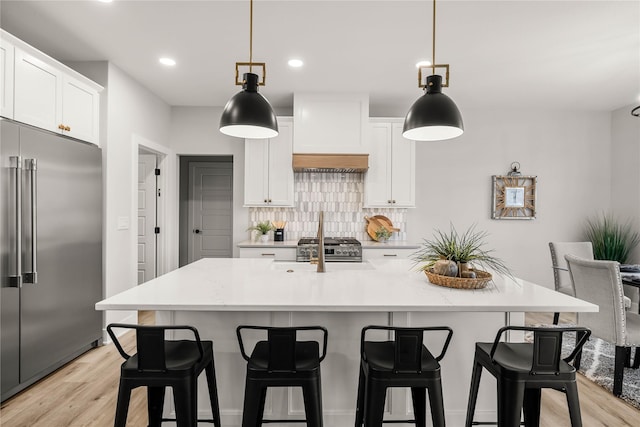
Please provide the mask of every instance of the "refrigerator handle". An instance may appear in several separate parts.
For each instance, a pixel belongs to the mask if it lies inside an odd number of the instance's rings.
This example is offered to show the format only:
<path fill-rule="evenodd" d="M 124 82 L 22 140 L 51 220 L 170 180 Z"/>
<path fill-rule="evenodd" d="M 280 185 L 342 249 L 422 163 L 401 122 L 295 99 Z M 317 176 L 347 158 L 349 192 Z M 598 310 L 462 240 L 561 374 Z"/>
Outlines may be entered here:
<path fill-rule="evenodd" d="M 24 283 L 37 284 L 37 200 L 37 159 L 26 159 L 26 167 L 30 175 L 30 203 L 31 207 L 30 211 L 31 247 L 31 270 L 24 273 Z"/>
<path fill-rule="evenodd" d="M 14 169 L 15 201 L 14 199 L 15 207 L 15 260 L 15 275 L 9 275 L 9 286 L 18 288 L 22 287 L 22 158 L 19 156 L 10 156 L 10 169 Z"/>

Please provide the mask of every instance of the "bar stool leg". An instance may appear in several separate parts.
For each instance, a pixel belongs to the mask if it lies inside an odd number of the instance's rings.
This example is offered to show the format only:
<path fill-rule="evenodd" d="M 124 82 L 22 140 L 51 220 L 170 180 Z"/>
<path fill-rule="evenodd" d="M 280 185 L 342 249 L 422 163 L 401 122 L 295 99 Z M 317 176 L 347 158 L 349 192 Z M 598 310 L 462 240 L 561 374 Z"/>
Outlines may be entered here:
<path fill-rule="evenodd" d="M 245 392 L 243 413 L 242 422 L 242 427 L 256 427 L 262 425 L 262 420 L 264 408 L 264 404 L 266 397 L 266 387 L 263 386 L 256 381 L 252 381 L 248 376 L 245 385 Z"/>
<path fill-rule="evenodd" d="M 565 388 L 569 410 L 569 413 L 572 427 L 582 427 L 581 413 L 579 399 L 578 391 L 576 382 L 569 382 L 565 384 Z"/>
<path fill-rule="evenodd" d="M 541 389 L 525 389 L 524 396 L 523 413 L 524 411 L 524 423 L 525 427 L 539 427 L 540 421 L 540 411 L 541 393 Z"/>
<path fill-rule="evenodd" d="M 498 379 L 497 383 L 498 395 L 498 427 L 509 427 L 518 426 L 520 423 L 521 416 L 524 397 L 524 383 L 521 383 L 504 379 Z"/>
<path fill-rule="evenodd" d="M 411 389 L 412 401 L 414 410 L 415 422 L 416 427 L 426 427 L 426 389 L 419 387 L 412 387 Z"/>
<path fill-rule="evenodd" d="M 361 365 L 359 373 L 358 390 L 356 408 L 355 427 L 362 427 L 364 419 L 365 408 L 365 385 L 366 387 L 365 379 L 365 375 Z"/>
<path fill-rule="evenodd" d="M 432 420 L 433 427 L 445 427 L 445 414 L 443 400 L 442 387 L 441 380 L 439 379 L 436 381 L 434 381 L 428 390 L 429 398 Z"/>
<path fill-rule="evenodd" d="M 114 427 L 126 427 L 126 423 L 130 399 L 131 393 L 131 388 L 127 382 L 121 379 L 120 381 L 118 395 L 117 400 L 116 413 L 114 423 Z"/>
<path fill-rule="evenodd" d="M 162 420 L 162 413 L 164 404 L 165 392 L 165 387 L 153 387 L 149 386 L 147 389 L 147 397 L 148 415 L 149 427 L 160 427 Z"/>
<path fill-rule="evenodd" d="M 212 412 L 212 418 L 214 422 L 215 427 L 220 427 L 220 415 L 215 372 L 214 364 L 213 359 L 211 363 L 205 367 L 205 369 L 209 394 L 209 398 L 211 406 Z"/>
<path fill-rule="evenodd" d="M 173 386 L 175 408 L 176 412 L 176 423 L 177 427 L 195 427 L 197 424 L 197 394 L 194 385 L 195 381 L 184 381 Z"/>
<path fill-rule="evenodd" d="M 470 389 L 465 427 L 471 427 L 472 425 L 476 407 L 477 397 L 482 371 L 482 365 L 474 360 L 474 364 L 472 372 L 472 379 Z"/>
<path fill-rule="evenodd" d="M 386 396 L 386 386 L 380 382 L 373 380 L 369 380 L 367 383 L 367 389 L 365 395 L 366 402 L 365 405 L 366 410 L 365 419 L 365 427 L 381 427 L 382 425 L 384 413 L 384 407 Z"/>
<path fill-rule="evenodd" d="M 307 420 L 307 426 L 312 427 L 323 427 L 322 412 L 322 405 L 321 386 L 320 377 L 311 379 L 302 387 L 306 418 Z"/>

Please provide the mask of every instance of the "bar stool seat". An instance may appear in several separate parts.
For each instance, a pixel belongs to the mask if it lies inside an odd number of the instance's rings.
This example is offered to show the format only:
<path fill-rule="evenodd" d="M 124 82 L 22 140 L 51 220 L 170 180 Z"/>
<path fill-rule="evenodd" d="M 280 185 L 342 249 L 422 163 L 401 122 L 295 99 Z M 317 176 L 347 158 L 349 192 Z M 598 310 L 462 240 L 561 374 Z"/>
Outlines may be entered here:
<path fill-rule="evenodd" d="M 236 332 L 242 356 L 247 362 L 244 405 L 242 421 L 242 427 L 257 427 L 268 422 L 305 422 L 312 427 L 322 427 L 322 400 L 320 366 L 326 355 L 327 343 L 327 329 L 319 326 L 285 327 L 270 327 L 239 325 Z M 306 420 L 279 419 L 264 420 L 263 415 L 267 389 L 271 387 L 291 387 L 293 386 L 302 387 Z M 261 331 L 266 332 L 267 340 L 257 341 L 249 357 L 246 352 L 242 332 L 248 330 Z M 321 333 L 322 349 L 319 340 L 297 341 L 297 334 L 301 331 L 315 331 Z"/>
<path fill-rule="evenodd" d="M 149 426 L 160 426 L 163 421 L 175 421 L 178 427 L 195 427 L 198 421 L 213 423 L 216 427 L 220 427 L 220 419 L 213 354 L 213 343 L 209 341 L 201 341 L 197 330 L 189 326 L 146 326 L 114 323 L 107 326 L 107 330 L 117 349 L 125 360 L 122 364 L 115 419 L 114 423 L 115 427 L 126 427 L 131 390 L 141 386 L 147 386 L 147 394 Z M 206 373 L 210 402 L 212 410 L 212 420 L 197 420 L 197 378 L 204 369 Z M 136 330 L 137 353 L 133 355 L 126 353 L 113 330 L 118 328 Z M 165 392 L 165 387 L 172 387 L 176 412 L 176 419 L 162 418 Z M 193 333 L 195 340 L 165 340 L 165 332 L 172 330 L 187 330 Z"/>
<path fill-rule="evenodd" d="M 393 422 L 414 423 L 420 427 L 426 426 L 426 395 L 428 391 L 433 426 L 444 427 L 445 422 L 439 361 L 444 357 L 453 333 L 449 327 L 437 327 L 409 328 L 378 326 L 368 326 L 362 329 L 361 340 L 361 366 L 359 379 L 355 426 L 359 427 L 363 425 L 374 427 L 381 426 L 383 422 Z M 384 407 L 387 390 L 391 387 L 411 387 L 415 419 L 386 421 L 383 420 Z M 423 338 L 426 331 L 446 331 L 447 335 L 440 355 L 436 357 L 423 345 Z M 381 341 L 366 341 L 366 333 L 371 330 L 393 331 L 393 340 Z"/>
<path fill-rule="evenodd" d="M 524 411 L 524 425 L 528 427 L 539 426 L 541 389 L 550 388 L 562 391 L 566 394 L 572 427 L 582 427 L 577 385 L 575 376 L 576 368 L 570 364 L 579 352 L 591 333 L 588 329 L 580 327 L 567 327 L 549 328 L 508 326 L 500 329 L 493 343 L 476 343 L 470 391 L 465 427 L 481 424 L 496 424 L 502 427 L 514 427 L 520 425 L 521 415 Z M 473 420 L 481 375 L 483 367 L 496 378 L 498 391 L 498 423 L 477 422 Z M 533 343 L 523 342 L 507 343 L 499 341 L 505 331 L 533 331 Z M 563 332 L 576 332 L 578 339 L 571 353 L 565 359 L 561 358 Z"/>

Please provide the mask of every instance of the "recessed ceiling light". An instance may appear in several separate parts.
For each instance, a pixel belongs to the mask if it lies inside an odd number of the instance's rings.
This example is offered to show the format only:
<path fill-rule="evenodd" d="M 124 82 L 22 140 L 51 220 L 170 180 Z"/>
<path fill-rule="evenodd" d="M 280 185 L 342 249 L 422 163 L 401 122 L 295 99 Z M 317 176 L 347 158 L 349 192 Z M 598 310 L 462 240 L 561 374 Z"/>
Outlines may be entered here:
<path fill-rule="evenodd" d="M 171 58 L 165 57 L 163 57 L 159 59 L 159 61 L 160 63 L 167 66 L 174 66 L 176 65 L 176 61 Z"/>
<path fill-rule="evenodd" d="M 304 63 L 303 62 L 302 60 L 298 59 L 291 59 L 288 61 L 288 65 L 291 67 L 296 68 L 302 67 Z"/>
<path fill-rule="evenodd" d="M 423 61 L 419 61 L 416 65 L 417 68 L 425 67 L 429 67 L 432 65 L 431 62 L 432 61 L 424 60 Z"/>

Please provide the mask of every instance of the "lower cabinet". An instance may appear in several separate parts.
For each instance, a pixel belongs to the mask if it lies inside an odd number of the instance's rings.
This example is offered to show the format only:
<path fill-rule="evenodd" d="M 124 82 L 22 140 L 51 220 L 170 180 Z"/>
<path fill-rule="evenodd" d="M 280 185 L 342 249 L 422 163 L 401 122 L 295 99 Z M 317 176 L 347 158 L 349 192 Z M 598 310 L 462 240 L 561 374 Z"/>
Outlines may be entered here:
<path fill-rule="evenodd" d="M 397 248 L 383 249 L 377 248 L 373 249 L 363 248 L 363 260 L 390 259 L 410 259 L 411 255 L 417 251 L 417 249 L 411 248 Z"/>
<path fill-rule="evenodd" d="M 296 247 L 287 248 L 259 247 L 241 248 L 239 250 L 239 258 L 270 258 L 279 261 L 296 261 Z"/>

